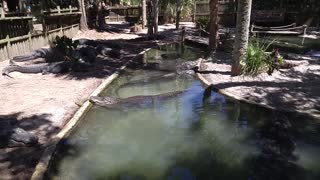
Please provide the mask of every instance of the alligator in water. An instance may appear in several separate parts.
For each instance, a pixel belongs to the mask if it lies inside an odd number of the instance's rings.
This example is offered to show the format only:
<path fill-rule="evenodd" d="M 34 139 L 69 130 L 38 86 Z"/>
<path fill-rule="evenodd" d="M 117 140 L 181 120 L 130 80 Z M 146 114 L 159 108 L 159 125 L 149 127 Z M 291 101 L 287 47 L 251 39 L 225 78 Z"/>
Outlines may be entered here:
<path fill-rule="evenodd" d="M 24 66 L 14 65 L 10 65 L 6 67 L 2 70 L 2 75 L 6 75 L 10 77 L 9 74 L 10 73 L 15 71 L 23 73 L 40 73 L 44 74 L 53 73 L 55 74 L 60 73 L 64 73 L 72 70 L 73 71 L 86 71 L 84 70 L 90 66 L 83 63 L 74 62 L 70 61 L 61 61 L 63 62 L 45 63 L 41 63 L 33 65 Z"/>
<path fill-rule="evenodd" d="M 138 107 L 146 107 L 151 104 L 153 104 L 159 101 L 169 99 L 173 97 L 177 96 L 183 93 L 185 91 L 172 91 L 174 92 L 170 92 L 162 94 L 154 95 L 140 96 L 136 96 L 125 98 L 118 98 L 107 96 L 106 97 L 92 96 L 89 99 L 89 101 L 97 105 L 109 108 L 119 108 Z"/>

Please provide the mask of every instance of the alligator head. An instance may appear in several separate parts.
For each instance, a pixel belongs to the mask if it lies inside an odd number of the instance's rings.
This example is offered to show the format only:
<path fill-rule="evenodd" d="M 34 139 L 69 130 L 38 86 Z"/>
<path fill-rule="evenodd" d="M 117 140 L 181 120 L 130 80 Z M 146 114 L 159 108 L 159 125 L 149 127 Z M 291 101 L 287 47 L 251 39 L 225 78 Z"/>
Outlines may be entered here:
<path fill-rule="evenodd" d="M 100 106 L 103 106 L 114 105 L 120 102 L 120 99 L 118 98 L 106 96 L 107 97 L 91 96 L 89 99 L 89 101 Z"/>

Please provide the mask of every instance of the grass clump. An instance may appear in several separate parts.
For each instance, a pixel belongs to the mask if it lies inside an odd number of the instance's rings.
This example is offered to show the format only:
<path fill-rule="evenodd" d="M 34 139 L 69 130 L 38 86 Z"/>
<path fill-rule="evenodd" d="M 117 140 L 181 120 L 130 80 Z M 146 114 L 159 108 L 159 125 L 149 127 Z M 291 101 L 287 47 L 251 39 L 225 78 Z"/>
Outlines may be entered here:
<path fill-rule="evenodd" d="M 278 70 L 283 61 L 283 59 L 280 55 L 277 49 L 274 49 L 271 53 L 267 53 L 267 49 L 269 48 L 273 41 L 269 43 L 262 42 L 257 39 L 253 39 L 249 41 L 249 42 L 245 58 L 244 59 L 241 63 L 242 69 L 242 73 L 246 75 L 256 75 L 262 72 L 268 71 L 267 72 L 270 76 L 276 68 Z"/>

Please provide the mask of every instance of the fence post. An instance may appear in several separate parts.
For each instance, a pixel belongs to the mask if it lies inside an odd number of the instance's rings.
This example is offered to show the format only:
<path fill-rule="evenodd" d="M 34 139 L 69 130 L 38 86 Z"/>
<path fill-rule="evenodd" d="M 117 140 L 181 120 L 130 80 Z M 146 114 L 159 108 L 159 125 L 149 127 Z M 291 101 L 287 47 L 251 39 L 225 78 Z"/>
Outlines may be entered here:
<path fill-rule="evenodd" d="M 60 6 L 57 6 L 58 14 L 62 13 L 61 12 Z"/>
<path fill-rule="evenodd" d="M 303 35 L 306 35 L 307 27 L 307 25 L 303 25 Z"/>
<path fill-rule="evenodd" d="M 63 29 L 62 25 L 63 27 L 62 22 L 62 18 L 60 15 L 59 20 L 60 32 L 61 33 L 59 34 L 63 36 L 64 34 Z"/>
<path fill-rule="evenodd" d="M 1 6 L 0 8 L 0 18 L 5 18 L 5 12 L 3 8 Z"/>
<path fill-rule="evenodd" d="M 32 36 L 30 31 L 28 34 L 29 50 L 32 51 Z"/>
<path fill-rule="evenodd" d="M 11 49 L 11 46 L 10 39 L 9 35 L 6 36 L 7 46 L 7 55 L 10 60 L 11 56 L 11 51 L 10 53 Z"/>
<path fill-rule="evenodd" d="M 69 5 L 69 12 L 72 13 L 72 7 L 73 6 Z"/>

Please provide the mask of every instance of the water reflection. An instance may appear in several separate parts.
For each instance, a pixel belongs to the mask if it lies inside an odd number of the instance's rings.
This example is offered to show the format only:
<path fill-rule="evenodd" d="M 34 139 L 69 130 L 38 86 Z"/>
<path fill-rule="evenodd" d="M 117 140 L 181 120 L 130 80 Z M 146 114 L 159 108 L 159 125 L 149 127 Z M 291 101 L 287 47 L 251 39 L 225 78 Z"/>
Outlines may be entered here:
<path fill-rule="evenodd" d="M 292 134 L 292 126 L 289 120 L 285 116 L 278 113 L 275 113 L 272 118 L 268 121 L 261 127 L 257 131 L 258 145 L 258 149 L 259 153 L 255 158 L 254 156 L 253 170 L 251 175 L 251 179 L 294 179 L 297 177 L 293 175 L 296 174 L 299 167 L 293 163 L 296 159 L 293 153 L 295 149 L 296 145 L 293 138 Z"/>

